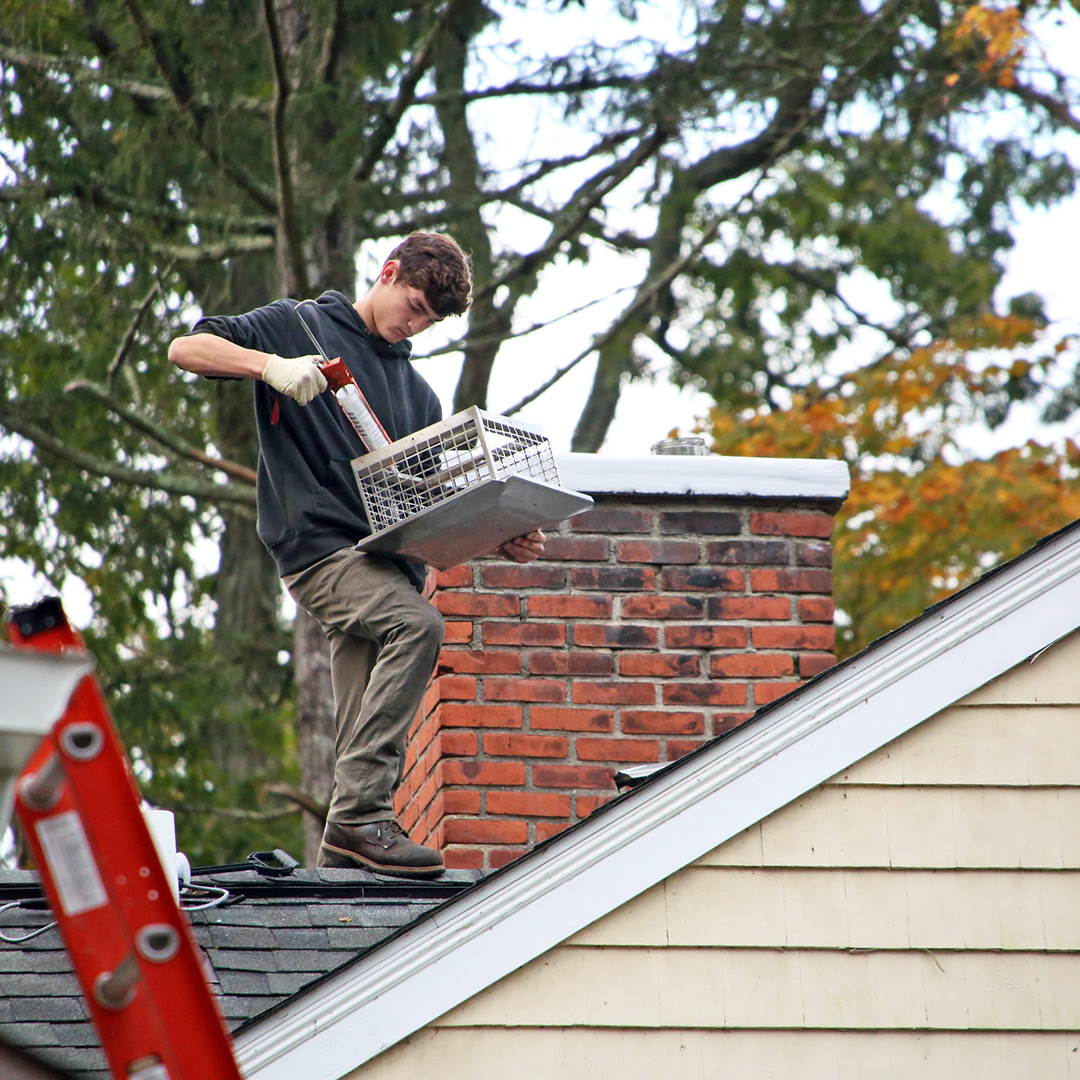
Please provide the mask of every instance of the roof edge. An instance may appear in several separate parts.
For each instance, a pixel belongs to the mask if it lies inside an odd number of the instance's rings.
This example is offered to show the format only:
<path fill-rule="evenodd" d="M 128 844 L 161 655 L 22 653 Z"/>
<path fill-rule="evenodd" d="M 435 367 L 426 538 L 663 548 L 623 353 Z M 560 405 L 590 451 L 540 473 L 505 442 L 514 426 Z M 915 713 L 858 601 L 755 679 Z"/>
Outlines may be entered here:
<path fill-rule="evenodd" d="M 1068 530 L 1019 558 L 1006 570 L 939 605 L 929 618 L 921 618 L 775 703 L 725 739 L 698 752 L 607 808 L 595 822 L 586 820 L 462 895 L 325 982 L 318 993 L 302 995 L 237 1039 L 238 1058 L 249 1080 L 291 1080 L 299 1067 L 313 1080 L 335 1080 L 659 881 L 909 730 L 924 720 L 1080 626 L 1080 530 Z"/>

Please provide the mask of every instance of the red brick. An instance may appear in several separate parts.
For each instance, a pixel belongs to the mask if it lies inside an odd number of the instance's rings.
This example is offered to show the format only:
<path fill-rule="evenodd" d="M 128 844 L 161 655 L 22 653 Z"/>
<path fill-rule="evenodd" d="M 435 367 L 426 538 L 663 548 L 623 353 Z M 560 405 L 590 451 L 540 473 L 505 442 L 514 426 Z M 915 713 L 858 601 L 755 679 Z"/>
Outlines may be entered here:
<path fill-rule="evenodd" d="M 746 647 L 749 633 L 745 627 L 727 626 L 702 626 L 668 626 L 665 630 L 665 643 L 668 648 L 678 649 L 686 648 L 730 649 Z"/>
<path fill-rule="evenodd" d="M 608 732 L 613 731 L 614 721 L 612 712 L 585 708 L 557 708 L 533 706 L 530 711 L 530 729 L 537 730 L 583 731 Z"/>
<path fill-rule="evenodd" d="M 437 589 L 462 588 L 472 587 L 474 582 L 473 575 L 473 568 L 471 564 L 463 564 L 444 570 L 435 571 L 435 583 Z"/>
<path fill-rule="evenodd" d="M 699 712 L 667 712 L 656 710 L 628 711 L 623 712 L 621 720 L 623 734 L 674 734 L 681 735 L 704 734 L 704 715 Z"/>
<path fill-rule="evenodd" d="M 706 561 L 713 564 L 742 565 L 759 565 L 768 564 L 785 565 L 789 562 L 790 552 L 787 541 L 779 540 L 731 540 L 720 542 L 711 542 L 706 545 Z"/>
<path fill-rule="evenodd" d="M 640 648 L 657 647 L 659 634 L 656 628 L 622 624 L 596 624 L 585 623 L 574 626 L 574 644 L 587 648 Z"/>
<path fill-rule="evenodd" d="M 804 622 L 821 622 L 832 623 L 834 618 L 835 610 L 834 600 L 830 597 L 807 597 L 799 600 L 797 606 L 799 618 Z"/>
<path fill-rule="evenodd" d="M 476 732 L 468 731 L 443 731 L 438 741 L 441 756 L 475 756 L 478 751 L 478 736 Z"/>
<path fill-rule="evenodd" d="M 544 559 L 560 561 L 597 562 L 607 561 L 610 554 L 610 540 L 602 537 L 584 537 L 557 536 L 549 537 L 545 545 Z"/>
<path fill-rule="evenodd" d="M 626 738 L 622 739 L 603 739 L 579 737 L 576 741 L 576 749 L 580 761 L 640 762 L 659 762 L 659 743 L 652 739 L 647 740 Z"/>
<path fill-rule="evenodd" d="M 593 682 L 575 681 L 571 687 L 571 697 L 575 704 L 632 704 L 645 705 L 654 704 L 656 700 L 656 690 L 653 683 L 612 680 L 605 682 Z"/>
<path fill-rule="evenodd" d="M 624 653 L 619 655 L 619 674 L 628 677 L 649 677 L 658 678 L 693 677 L 700 673 L 699 657 L 695 654 L 652 654 Z"/>
<path fill-rule="evenodd" d="M 606 796 L 584 795 L 579 794 L 575 798 L 576 817 L 580 820 L 588 816 L 598 808 L 603 805 L 611 801 L 615 797 L 614 793 Z"/>
<path fill-rule="evenodd" d="M 553 787 L 571 789 L 581 788 L 604 789 L 612 788 L 613 784 L 614 769 L 596 766 L 564 765 L 535 765 L 532 770 L 534 787 Z"/>
<path fill-rule="evenodd" d="M 751 532 L 758 535 L 781 535 L 803 537 L 827 538 L 831 535 L 833 520 L 831 516 L 822 512 L 770 512 L 764 511 L 751 514 Z"/>
<path fill-rule="evenodd" d="M 399 822 L 406 834 L 410 833 L 419 817 L 420 809 L 418 805 L 414 803 L 406 807 L 402 813 L 398 816 Z M 416 842 L 420 842 L 414 837 L 409 837 Z"/>
<path fill-rule="evenodd" d="M 439 766 L 441 776 L 440 785 L 464 785 L 519 786 L 525 782 L 526 774 L 524 763 L 514 762 L 442 761 Z"/>
<path fill-rule="evenodd" d="M 754 713 L 746 712 L 741 713 L 715 714 L 712 719 L 712 733 L 714 737 L 740 726 L 752 717 Z"/>
<path fill-rule="evenodd" d="M 713 592 L 717 591 L 736 592 L 742 591 L 745 587 L 746 574 L 744 570 L 722 569 L 706 566 L 696 567 L 676 567 L 663 569 L 661 577 L 661 586 L 665 591 L 686 591 Z"/>
<path fill-rule="evenodd" d="M 569 827 L 571 822 L 567 821 L 555 822 L 550 822 L 542 821 L 536 823 L 536 842 L 540 843 L 563 831 Z"/>
<path fill-rule="evenodd" d="M 617 557 L 620 562 L 629 563 L 640 562 L 658 564 L 689 564 L 698 562 L 701 553 L 697 542 L 690 540 L 627 540 L 617 543 Z"/>
<path fill-rule="evenodd" d="M 791 600 L 786 597 L 773 597 L 752 596 L 748 597 L 716 597 L 708 599 L 708 618 L 758 621 L 767 620 L 790 620 L 792 616 Z"/>
<path fill-rule="evenodd" d="M 472 848 L 449 847 L 442 851 L 445 866 L 449 869 L 483 869 L 484 852 L 480 849 Z"/>
<path fill-rule="evenodd" d="M 569 523 L 571 530 L 575 532 L 620 533 L 649 533 L 652 529 L 653 517 L 650 511 L 609 507 L 600 507 L 575 516 Z"/>
<path fill-rule="evenodd" d="M 476 699 L 477 681 L 475 677 L 468 675 L 443 675 L 436 680 L 436 690 L 439 700 L 444 701 L 452 700 L 463 701 L 471 701 Z"/>
<path fill-rule="evenodd" d="M 550 623 L 486 622 L 482 625 L 482 638 L 485 645 L 503 645 L 553 647 L 564 645 L 566 636 L 565 627 L 560 624 Z"/>
<path fill-rule="evenodd" d="M 493 869 L 497 869 L 514 861 L 527 853 L 527 848 L 503 848 L 494 848 L 488 851 L 488 860 L 489 868 Z"/>
<path fill-rule="evenodd" d="M 428 686 L 428 687 L 422 700 L 418 715 L 427 718 L 435 709 L 442 700 L 437 681 Z"/>
<path fill-rule="evenodd" d="M 442 614 L 447 615 L 482 617 L 502 617 L 516 615 L 520 613 L 520 601 L 517 595 L 465 592 L 441 592 L 436 595 L 435 602 L 437 607 Z"/>
<path fill-rule="evenodd" d="M 429 777 L 420 789 L 417 800 L 417 805 L 421 811 L 428 807 L 435 796 L 437 790 L 434 777 Z"/>
<path fill-rule="evenodd" d="M 703 740 L 684 740 L 668 739 L 666 743 L 667 755 L 667 761 L 674 761 L 697 749 L 703 744 Z"/>
<path fill-rule="evenodd" d="M 663 687 L 663 704 L 680 705 L 721 706 L 744 705 L 747 699 L 746 685 L 742 683 L 714 682 L 710 683 L 684 683 L 668 684 Z"/>
<path fill-rule="evenodd" d="M 819 541 L 810 541 L 798 544 L 796 552 L 796 564 L 804 566 L 827 567 L 833 566 L 833 550 L 830 543 Z"/>
<path fill-rule="evenodd" d="M 688 597 L 647 595 L 624 597 L 621 602 L 621 615 L 628 619 L 697 619 L 703 616 L 705 603 L 701 598 Z"/>
<path fill-rule="evenodd" d="M 444 794 L 440 793 L 432 802 L 428 809 L 426 821 L 429 833 L 446 813 L 446 803 Z"/>
<path fill-rule="evenodd" d="M 522 728 L 522 707 L 518 705 L 494 704 L 460 704 L 446 703 L 439 708 L 439 721 L 445 727 L 490 728 Z"/>
<path fill-rule="evenodd" d="M 830 653 L 803 653 L 798 656 L 798 663 L 799 675 L 804 679 L 812 677 L 830 668 L 836 664 L 836 658 Z"/>
<path fill-rule="evenodd" d="M 782 682 L 778 683 L 760 682 L 754 684 L 754 702 L 758 705 L 764 705 L 781 697 L 798 687 L 801 683 L 796 682 Z"/>
<path fill-rule="evenodd" d="M 610 674 L 614 669 L 614 659 L 612 655 L 594 652 L 570 651 L 568 652 L 533 652 L 529 657 L 530 672 L 535 675 L 601 675 Z"/>
<path fill-rule="evenodd" d="M 484 701 L 498 701 L 545 702 L 550 703 L 566 701 L 566 682 L 559 680 L 550 680 L 533 678 L 503 679 L 487 678 L 483 680 Z"/>
<path fill-rule="evenodd" d="M 569 748 L 569 740 L 562 736 L 530 734 L 512 734 L 497 732 L 485 733 L 483 742 L 485 754 L 496 756 L 533 757 L 566 758 Z"/>
<path fill-rule="evenodd" d="M 473 638 L 474 624 L 470 621 L 466 622 L 456 621 L 446 621 L 445 630 L 444 645 L 466 645 L 471 643 Z"/>
<path fill-rule="evenodd" d="M 441 792 L 444 809 L 445 814 L 480 814 L 481 808 L 482 792 L 475 790 L 447 790 Z M 489 798 L 494 793 L 488 793 Z"/>
<path fill-rule="evenodd" d="M 710 669 L 710 675 L 715 678 L 772 678 L 794 674 L 794 660 L 790 655 L 778 653 L 739 653 L 712 658 Z"/>
<path fill-rule="evenodd" d="M 492 814 L 509 814 L 517 816 L 528 816 L 565 818 L 571 815 L 571 799 L 569 795 L 550 792 L 532 792 L 492 791 L 487 794 L 487 813 Z"/>
<path fill-rule="evenodd" d="M 527 822 L 497 819 L 449 818 L 443 821 L 444 838 L 449 843 L 498 844 L 520 844 L 528 840 L 528 827 Z"/>
<path fill-rule="evenodd" d="M 421 725 L 409 742 L 407 749 L 415 750 L 417 755 L 423 752 L 430 743 L 439 729 L 440 725 L 432 720 Z"/>
<path fill-rule="evenodd" d="M 830 593 L 832 588 L 832 574 L 830 570 L 818 569 L 759 569 L 750 571 L 751 589 L 756 592 L 797 592 Z"/>
<path fill-rule="evenodd" d="M 807 650 L 832 651 L 835 643 L 835 632 L 833 626 L 757 626 L 752 629 L 752 641 L 757 648 L 773 648 L 793 650 Z"/>
<path fill-rule="evenodd" d="M 533 563 L 528 565 L 502 564 L 483 567 L 481 573 L 483 583 L 486 587 L 505 589 L 531 589 L 536 588 L 553 589 L 564 588 L 566 580 L 566 568 L 539 563 Z"/>
<path fill-rule="evenodd" d="M 613 609 L 612 597 L 571 595 L 567 596 L 552 596 L 534 595 L 527 598 L 527 612 L 529 617 L 570 618 L 598 619 L 611 617 Z"/>
<path fill-rule="evenodd" d="M 742 525 L 739 513 L 724 511 L 669 511 L 661 514 L 661 532 L 666 535 L 728 535 L 737 534 L 741 531 Z"/>
<path fill-rule="evenodd" d="M 438 673 L 507 674 L 520 673 L 523 665 L 520 653 L 510 651 L 490 652 L 474 650 L 444 649 L 439 656 Z"/>
<path fill-rule="evenodd" d="M 573 568 L 571 572 L 572 585 L 574 589 L 603 591 L 608 592 L 651 590 L 655 588 L 656 572 L 652 567 L 619 567 L 583 567 Z"/>

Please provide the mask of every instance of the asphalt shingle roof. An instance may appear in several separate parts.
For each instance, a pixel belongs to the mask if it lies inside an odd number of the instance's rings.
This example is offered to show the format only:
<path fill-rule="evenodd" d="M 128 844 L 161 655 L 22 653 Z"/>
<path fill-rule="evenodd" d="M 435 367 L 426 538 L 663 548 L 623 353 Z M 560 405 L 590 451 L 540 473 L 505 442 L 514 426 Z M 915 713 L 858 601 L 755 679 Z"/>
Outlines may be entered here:
<path fill-rule="evenodd" d="M 210 962 L 213 986 L 228 1027 L 235 1032 L 303 989 L 314 984 L 473 884 L 480 875 L 472 871 L 448 871 L 433 881 L 397 880 L 358 870 L 296 870 L 267 878 L 255 868 L 195 874 L 194 885 L 229 891 L 220 905 L 188 911 L 194 937 Z M 37 875 L 31 871 L 0 871 L 0 1039 L 81 1080 L 108 1080 L 110 1074 L 57 927 L 53 926 L 27 940 L 11 941 L 47 927 L 53 916 L 40 899 Z M 185 906 L 194 899 L 187 891 Z"/>

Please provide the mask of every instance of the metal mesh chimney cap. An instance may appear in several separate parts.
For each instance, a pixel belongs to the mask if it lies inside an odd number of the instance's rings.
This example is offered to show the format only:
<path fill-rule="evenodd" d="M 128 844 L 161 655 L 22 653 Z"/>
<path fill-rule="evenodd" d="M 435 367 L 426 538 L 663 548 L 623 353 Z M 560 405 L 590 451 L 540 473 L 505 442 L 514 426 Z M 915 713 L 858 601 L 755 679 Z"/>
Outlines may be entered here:
<path fill-rule="evenodd" d="M 660 441 L 652 445 L 651 453 L 655 455 L 688 456 L 707 456 L 709 452 L 703 437 L 678 437 Z"/>

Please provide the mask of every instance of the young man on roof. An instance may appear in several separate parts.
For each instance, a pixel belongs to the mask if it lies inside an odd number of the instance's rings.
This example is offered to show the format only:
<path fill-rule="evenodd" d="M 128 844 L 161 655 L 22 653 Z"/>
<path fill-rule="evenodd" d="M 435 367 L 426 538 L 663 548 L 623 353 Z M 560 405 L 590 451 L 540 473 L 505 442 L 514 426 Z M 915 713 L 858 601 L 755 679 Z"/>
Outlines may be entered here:
<path fill-rule="evenodd" d="M 357 541 L 371 532 L 349 462 L 366 451 L 333 395 L 323 393 L 327 385 L 291 299 L 282 299 L 241 316 L 207 316 L 169 346 L 169 360 L 182 369 L 208 377 L 253 379 L 260 450 L 257 481 L 258 531 L 293 598 L 320 623 L 329 640 L 337 732 L 334 788 L 318 860 L 320 866 L 360 866 L 398 876 L 431 877 L 444 869 L 440 853 L 409 841 L 394 818 L 393 795 L 401 779 L 407 732 L 422 700 L 443 639 L 443 618 L 421 594 L 427 568 L 411 559 L 367 554 L 353 550 Z M 340 292 L 328 291 L 304 309 L 305 318 L 327 355 L 342 357 L 392 441 L 441 420 L 438 396 L 409 363 L 411 338 L 448 315 L 465 313 L 471 301 L 470 260 L 450 236 L 414 232 L 391 253 L 369 291 L 353 304 Z M 530 562 L 544 551 L 544 534 L 535 532 L 503 544 L 499 551 L 518 563 Z"/>

